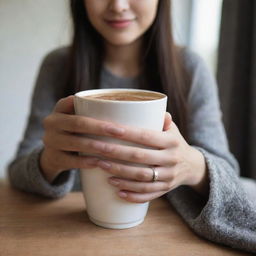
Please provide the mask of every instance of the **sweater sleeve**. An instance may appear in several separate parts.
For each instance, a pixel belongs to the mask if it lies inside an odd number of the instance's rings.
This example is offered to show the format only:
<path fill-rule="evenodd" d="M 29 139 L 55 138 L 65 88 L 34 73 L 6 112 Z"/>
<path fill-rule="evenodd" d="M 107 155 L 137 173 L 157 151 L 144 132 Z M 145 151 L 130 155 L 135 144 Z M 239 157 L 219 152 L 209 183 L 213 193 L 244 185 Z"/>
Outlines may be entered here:
<path fill-rule="evenodd" d="M 50 114 L 56 103 L 60 98 L 65 96 L 65 84 L 61 77 L 63 77 L 64 60 L 66 49 L 62 48 L 54 51 L 47 55 L 43 61 L 39 72 L 32 98 L 30 114 L 24 136 L 18 148 L 15 159 L 8 165 L 8 175 L 11 185 L 26 192 L 30 192 L 53 198 L 57 198 L 63 196 L 71 190 L 73 186 L 75 177 L 75 170 L 70 170 L 66 171 L 59 175 L 51 184 L 45 179 L 40 170 L 39 161 L 40 154 L 43 148 L 43 144 L 41 139 L 43 135 L 43 128 L 42 121 L 46 116 Z"/>
<path fill-rule="evenodd" d="M 204 155 L 207 166 L 210 183 L 210 189 L 208 198 L 202 198 L 193 190 L 187 186 L 182 186 L 167 194 L 168 199 L 193 230 L 199 235 L 212 241 L 227 245 L 235 248 L 242 249 L 252 252 L 256 252 L 256 209 L 245 193 L 239 174 L 239 167 L 237 162 L 229 150 L 226 136 L 222 121 L 222 115 L 219 102 L 217 86 L 215 80 L 208 70 L 202 59 L 190 52 L 185 52 L 185 59 L 188 70 L 192 75 L 192 84 L 189 96 L 189 141 L 190 145 L 196 148 Z"/>

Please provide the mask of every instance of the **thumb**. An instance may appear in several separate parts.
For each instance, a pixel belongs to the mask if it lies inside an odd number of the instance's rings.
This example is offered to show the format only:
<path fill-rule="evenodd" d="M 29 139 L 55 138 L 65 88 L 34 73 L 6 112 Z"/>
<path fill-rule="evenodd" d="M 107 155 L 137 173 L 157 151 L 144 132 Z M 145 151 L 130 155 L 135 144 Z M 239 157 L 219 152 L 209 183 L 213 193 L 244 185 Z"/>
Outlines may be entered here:
<path fill-rule="evenodd" d="M 168 130 L 170 128 L 172 121 L 172 117 L 170 113 L 168 112 L 166 112 L 165 117 L 164 125 L 163 130 L 164 131 Z"/>
<path fill-rule="evenodd" d="M 62 113 L 67 114 L 74 114 L 74 96 L 72 95 L 70 96 L 69 96 L 65 98 L 60 99 L 56 104 L 54 110 L 54 112 Z"/>

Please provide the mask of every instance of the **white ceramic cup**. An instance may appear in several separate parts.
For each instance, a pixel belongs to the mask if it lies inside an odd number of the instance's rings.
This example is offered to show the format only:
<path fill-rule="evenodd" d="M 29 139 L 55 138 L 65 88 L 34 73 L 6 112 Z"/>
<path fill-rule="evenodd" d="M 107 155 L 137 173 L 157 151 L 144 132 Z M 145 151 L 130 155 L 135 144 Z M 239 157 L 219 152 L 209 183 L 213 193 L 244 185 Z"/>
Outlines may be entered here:
<path fill-rule="evenodd" d="M 151 92 L 153 91 L 130 89 L 96 89 L 79 92 L 75 94 L 74 106 L 76 115 L 80 115 L 106 121 L 114 122 L 124 125 L 154 130 L 158 131 L 162 131 L 163 127 L 167 101 L 167 96 L 157 92 L 152 92 L 161 98 L 143 101 L 128 101 L 106 100 L 94 99 L 84 97 L 90 95 L 115 92 Z M 108 182 L 108 178 L 112 176 L 99 168 L 81 169 L 80 173 L 82 188 L 86 204 L 87 212 L 91 221 L 96 224 L 103 227 L 117 229 L 123 229 L 133 227 L 143 222 L 148 210 L 149 203 L 134 203 L 128 202 L 118 197 L 117 193 L 118 189 L 112 186 Z M 144 147 L 144 146 L 103 136 L 84 135 L 85 136 L 118 144 Z"/>

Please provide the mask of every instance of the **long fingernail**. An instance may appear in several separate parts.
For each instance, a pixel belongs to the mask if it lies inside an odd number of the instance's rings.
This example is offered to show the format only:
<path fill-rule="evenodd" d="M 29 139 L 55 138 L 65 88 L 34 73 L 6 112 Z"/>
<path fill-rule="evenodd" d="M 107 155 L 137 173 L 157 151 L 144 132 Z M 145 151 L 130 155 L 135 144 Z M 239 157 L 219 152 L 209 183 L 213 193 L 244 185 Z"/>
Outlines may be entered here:
<path fill-rule="evenodd" d="M 111 168 L 111 164 L 105 161 L 99 161 L 98 164 L 98 166 L 104 169 L 110 169 Z"/>
<path fill-rule="evenodd" d="M 105 129 L 105 131 L 111 134 L 116 135 L 123 135 L 125 131 L 123 128 L 116 127 L 112 126 L 106 126 Z"/>

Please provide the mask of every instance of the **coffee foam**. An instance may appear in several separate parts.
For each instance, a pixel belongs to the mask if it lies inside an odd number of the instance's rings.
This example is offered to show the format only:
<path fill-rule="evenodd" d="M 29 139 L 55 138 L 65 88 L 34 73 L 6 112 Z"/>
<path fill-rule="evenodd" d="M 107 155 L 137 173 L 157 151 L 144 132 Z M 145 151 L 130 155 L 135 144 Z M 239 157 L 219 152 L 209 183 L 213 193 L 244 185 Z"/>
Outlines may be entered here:
<path fill-rule="evenodd" d="M 85 98 L 86 98 L 98 100 L 102 100 L 121 101 L 147 101 L 160 99 L 164 97 L 163 95 L 152 92 L 128 91 L 118 92 L 112 91 L 114 92 L 102 93 L 85 96 L 82 97 Z"/>

